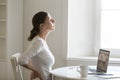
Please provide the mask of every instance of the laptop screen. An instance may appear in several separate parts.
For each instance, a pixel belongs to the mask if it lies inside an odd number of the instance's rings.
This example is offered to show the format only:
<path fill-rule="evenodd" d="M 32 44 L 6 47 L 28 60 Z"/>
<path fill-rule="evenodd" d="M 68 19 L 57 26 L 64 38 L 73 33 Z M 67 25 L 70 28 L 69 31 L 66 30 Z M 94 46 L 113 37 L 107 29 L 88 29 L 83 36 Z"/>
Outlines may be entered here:
<path fill-rule="evenodd" d="M 109 60 L 110 51 L 102 49 L 100 49 L 99 52 L 97 66 L 97 72 L 99 72 L 106 73 L 107 71 L 108 64 Z"/>

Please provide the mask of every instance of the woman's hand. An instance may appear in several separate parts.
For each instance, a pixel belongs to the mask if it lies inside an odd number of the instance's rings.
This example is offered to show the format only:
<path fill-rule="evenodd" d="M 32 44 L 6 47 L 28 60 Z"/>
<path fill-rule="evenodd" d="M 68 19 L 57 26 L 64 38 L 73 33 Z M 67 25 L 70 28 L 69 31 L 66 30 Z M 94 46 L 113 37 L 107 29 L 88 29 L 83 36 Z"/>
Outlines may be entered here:
<path fill-rule="evenodd" d="M 38 78 L 41 80 L 43 80 L 41 76 L 37 71 L 33 71 L 32 73 L 31 71 L 31 80 Z"/>
<path fill-rule="evenodd" d="M 35 72 L 31 72 L 31 80 L 38 78 L 37 77 L 34 73 Z"/>

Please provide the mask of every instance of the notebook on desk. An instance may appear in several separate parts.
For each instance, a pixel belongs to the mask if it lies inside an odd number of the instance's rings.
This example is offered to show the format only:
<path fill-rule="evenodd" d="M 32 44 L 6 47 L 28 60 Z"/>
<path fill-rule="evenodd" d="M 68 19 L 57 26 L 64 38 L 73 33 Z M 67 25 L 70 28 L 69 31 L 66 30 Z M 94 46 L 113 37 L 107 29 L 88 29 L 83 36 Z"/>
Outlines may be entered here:
<path fill-rule="evenodd" d="M 89 71 L 88 74 L 95 74 L 99 75 L 106 74 L 106 72 L 108 76 L 108 74 L 111 75 L 108 73 L 107 72 L 107 71 L 109 59 L 110 51 L 102 49 L 101 50 L 100 48 L 97 62 L 97 66 L 96 69 L 91 67 L 89 67 Z"/>

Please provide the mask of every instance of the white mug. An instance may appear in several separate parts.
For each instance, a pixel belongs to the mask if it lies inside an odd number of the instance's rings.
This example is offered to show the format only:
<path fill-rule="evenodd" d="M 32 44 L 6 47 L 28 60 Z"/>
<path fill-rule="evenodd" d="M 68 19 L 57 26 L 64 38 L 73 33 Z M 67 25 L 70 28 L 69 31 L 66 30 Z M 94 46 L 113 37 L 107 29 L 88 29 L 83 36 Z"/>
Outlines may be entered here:
<path fill-rule="evenodd" d="M 86 78 L 87 80 L 88 70 L 88 65 L 84 64 L 85 65 L 80 65 L 80 69 L 81 79 L 85 80 Z"/>

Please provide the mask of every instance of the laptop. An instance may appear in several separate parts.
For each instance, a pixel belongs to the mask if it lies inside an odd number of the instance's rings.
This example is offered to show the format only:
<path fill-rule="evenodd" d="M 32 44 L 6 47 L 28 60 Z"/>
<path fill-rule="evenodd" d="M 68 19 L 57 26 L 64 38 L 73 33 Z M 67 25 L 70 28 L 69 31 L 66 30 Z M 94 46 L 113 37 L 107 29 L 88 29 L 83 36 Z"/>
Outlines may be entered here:
<path fill-rule="evenodd" d="M 109 60 L 110 51 L 108 50 L 103 49 L 99 49 L 99 53 L 97 62 L 97 66 L 96 69 L 92 67 L 89 67 L 89 71 L 88 74 L 99 74 L 97 75 L 102 74 L 106 74 L 107 72 L 107 71 Z"/>

